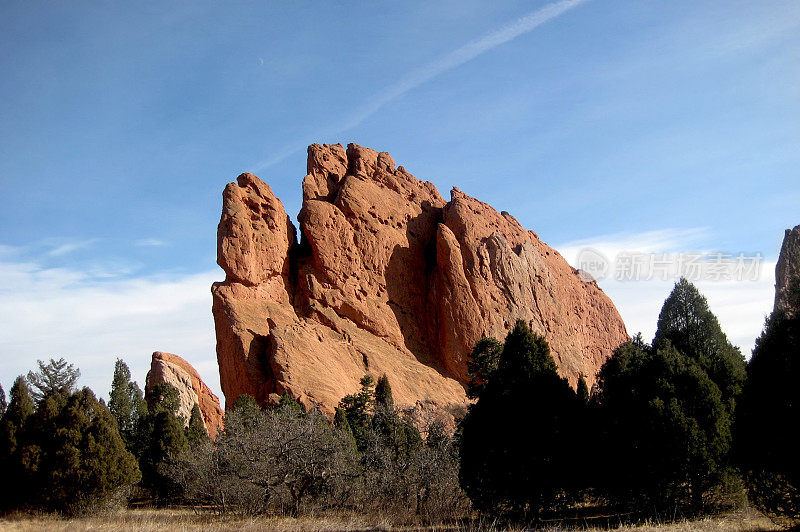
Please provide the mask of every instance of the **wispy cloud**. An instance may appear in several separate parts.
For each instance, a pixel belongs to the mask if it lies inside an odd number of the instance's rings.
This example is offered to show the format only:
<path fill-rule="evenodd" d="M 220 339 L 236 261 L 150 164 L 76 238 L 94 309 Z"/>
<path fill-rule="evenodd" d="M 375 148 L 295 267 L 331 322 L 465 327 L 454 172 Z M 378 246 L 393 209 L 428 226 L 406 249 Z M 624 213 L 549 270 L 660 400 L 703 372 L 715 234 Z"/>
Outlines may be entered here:
<path fill-rule="evenodd" d="M 95 238 L 89 239 L 61 243 L 56 245 L 49 250 L 47 254 L 52 257 L 57 257 L 69 254 L 75 251 L 89 247 L 99 240 Z"/>
<path fill-rule="evenodd" d="M 584 3 L 589 0 L 561 0 L 547 5 L 524 16 L 460 47 L 411 72 L 394 84 L 387 87 L 373 96 L 344 123 L 318 136 L 332 136 L 342 133 L 359 125 L 387 104 L 440 75 L 462 65 L 499 46 L 530 32 L 543 24 Z M 256 165 L 254 171 L 261 170 L 279 162 L 304 148 L 302 140 L 279 150 L 270 158 Z"/>
<path fill-rule="evenodd" d="M 134 241 L 137 247 L 164 247 L 168 246 L 168 243 L 162 240 L 155 238 L 145 238 Z"/>
<path fill-rule="evenodd" d="M 163 350 L 179 354 L 196 366 L 207 383 L 218 394 L 220 390 L 216 365 L 214 330 L 211 309 L 210 284 L 220 276 L 216 270 L 178 276 L 146 276 L 109 278 L 101 272 L 47 267 L 45 257 L 21 260 L 12 246 L 6 246 L 0 258 L 0 346 L 0 381 L 7 390 L 12 380 L 32 368 L 37 360 L 63 356 L 81 368 L 81 385 L 87 385 L 103 396 L 109 391 L 115 357 L 126 359 L 138 383 L 143 386 L 152 351 Z"/>
<path fill-rule="evenodd" d="M 775 260 L 764 260 L 761 264 L 757 279 L 737 281 L 698 280 L 693 282 L 708 300 L 710 308 L 714 312 L 732 343 L 738 345 L 745 356 L 749 357 L 755 341 L 762 329 L 765 316 L 771 311 L 774 297 Z M 708 241 L 709 231 L 704 228 L 670 229 L 638 233 L 621 233 L 574 241 L 555 246 L 570 264 L 577 267 L 577 259 L 582 249 L 590 248 L 612 260 L 622 252 L 637 253 L 658 253 L 704 252 L 702 244 Z M 657 276 L 649 280 L 623 281 L 615 278 L 614 271 L 607 276 L 597 283 L 611 299 L 620 313 L 630 334 L 641 332 L 648 342 L 654 336 L 658 315 L 677 278 L 662 279 Z M 765 251 L 762 255 L 769 257 L 774 255 Z"/>

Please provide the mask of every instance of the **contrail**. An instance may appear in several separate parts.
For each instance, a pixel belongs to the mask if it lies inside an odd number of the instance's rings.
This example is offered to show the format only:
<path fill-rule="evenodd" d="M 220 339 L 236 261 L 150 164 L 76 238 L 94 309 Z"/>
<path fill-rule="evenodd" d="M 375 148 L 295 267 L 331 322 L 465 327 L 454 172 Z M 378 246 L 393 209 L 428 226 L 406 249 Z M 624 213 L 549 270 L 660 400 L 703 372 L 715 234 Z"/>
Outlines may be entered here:
<path fill-rule="evenodd" d="M 589 0 L 561 0 L 547 5 L 479 38 L 468 43 L 412 72 L 398 82 L 386 88 L 374 96 L 345 123 L 336 129 L 323 133 L 323 137 L 334 136 L 357 126 L 373 115 L 385 105 L 434 78 L 448 71 L 458 67 L 493 49 L 533 30 L 543 24 L 584 3 Z M 254 170 L 259 170 L 270 166 L 301 150 L 296 144 L 280 151 L 274 156 L 258 165 Z"/>

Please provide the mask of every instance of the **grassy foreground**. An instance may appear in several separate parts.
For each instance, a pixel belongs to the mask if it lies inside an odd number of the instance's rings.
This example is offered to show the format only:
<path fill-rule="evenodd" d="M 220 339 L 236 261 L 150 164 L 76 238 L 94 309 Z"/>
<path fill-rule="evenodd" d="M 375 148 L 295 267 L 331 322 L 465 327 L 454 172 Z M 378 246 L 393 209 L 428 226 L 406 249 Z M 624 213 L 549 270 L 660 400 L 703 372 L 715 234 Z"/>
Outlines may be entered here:
<path fill-rule="evenodd" d="M 207 532 L 242 530 L 318 531 L 429 530 L 499 530 L 504 529 L 490 522 L 475 523 L 466 527 L 402 527 L 392 526 L 389 519 L 371 518 L 364 516 L 330 516 L 315 518 L 251 518 L 219 517 L 187 510 L 165 509 L 137 509 L 133 510 L 122 510 L 104 515 L 74 519 L 61 519 L 51 516 L 18 515 L 0 519 L 0 530 L 45 530 L 49 532 L 91 530 L 113 531 L 120 530 L 200 530 Z M 770 520 L 755 511 L 747 510 L 712 517 L 663 524 L 655 523 L 634 526 L 622 525 L 606 528 L 563 527 L 555 526 L 545 527 L 546 531 L 578 530 L 593 531 L 608 530 L 645 532 L 724 531 L 761 532 L 778 530 Z"/>

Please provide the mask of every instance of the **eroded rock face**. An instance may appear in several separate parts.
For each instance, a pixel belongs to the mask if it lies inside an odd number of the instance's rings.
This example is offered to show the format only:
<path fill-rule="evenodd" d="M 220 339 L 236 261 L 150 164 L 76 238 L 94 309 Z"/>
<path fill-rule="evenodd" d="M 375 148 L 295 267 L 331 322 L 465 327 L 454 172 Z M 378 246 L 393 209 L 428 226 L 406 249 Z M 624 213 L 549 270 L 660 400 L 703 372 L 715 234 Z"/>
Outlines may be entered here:
<path fill-rule="evenodd" d="M 187 362 L 177 355 L 161 352 L 154 352 L 152 356 L 151 368 L 147 375 L 145 392 L 147 396 L 155 385 L 162 383 L 168 383 L 178 390 L 180 404 L 178 414 L 188 422 L 194 405 L 198 404 L 210 437 L 214 440 L 222 427 L 224 413 L 216 396 L 202 380 L 196 370 Z"/>
<path fill-rule="evenodd" d="M 790 314 L 800 311 L 800 224 L 792 229 L 787 228 L 776 267 L 776 279 L 775 310 L 786 312 Z"/>
<path fill-rule="evenodd" d="M 228 405 L 245 392 L 265 405 L 285 392 L 330 414 L 343 396 L 358 390 L 358 380 L 366 373 L 388 376 L 398 405 L 426 409 L 465 404 L 466 359 L 476 341 L 486 334 L 502 340 L 518 318 L 548 339 L 561 374 L 574 384 L 582 373 L 591 387 L 602 363 L 628 336 L 616 308 L 594 282 L 585 284 L 563 258 L 513 218 L 453 188 L 450 201 L 445 201 L 432 183 L 419 181 L 384 153 L 353 145 L 310 145 L 300 216 L 300 243 L 294 241 L 294 230 L 282 206 L 269 187 L 254 176 L 245 173 L 225 188 L 219 232 L 218 263 L 226 272 L 226 280 L 212 287 L 221 381 Z"/>

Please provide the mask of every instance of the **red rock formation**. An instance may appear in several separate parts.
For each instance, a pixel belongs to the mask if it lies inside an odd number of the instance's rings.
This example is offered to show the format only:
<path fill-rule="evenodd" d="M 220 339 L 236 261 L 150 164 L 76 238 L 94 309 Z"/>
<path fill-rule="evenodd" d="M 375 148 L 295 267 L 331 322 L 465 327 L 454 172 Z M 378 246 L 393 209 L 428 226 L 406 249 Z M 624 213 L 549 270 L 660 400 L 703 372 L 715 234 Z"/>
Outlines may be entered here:
<path fill-rule="evenodd" d="M 154 352 L 152 356 L 151 368 L 147 375 L 145 392 L 147 396 L 155 385 L 162 383 L 167 383 L 175 387 L 178 391 L 180 404 L 178 414 L 188 422 L 194 405 L 198 403 L 207 430 L 211 438 L 215 439 L 217 434 L 222 428 L 224 413 L 216 396 L 202 380 L 196 370 L 187 362 L 177 355 L 161 352 Z"/>
<path fill-rule="evenodd" d="M 395 163 L 389 155 L 351 144 L 346 151 L 341 145 L 310 145 L 300 216 L 300 243 L 281 203 L 268 186 L 251 174 L 244 174 L 225 188 L 217 260 L 226 273 L 225 281 L 212 287 L 221 381 L 228 405 L 245 392 L 264 404 L 286 392 L 330 414 L 342 396 L 355 391 L 363 374 L 388 375 L 398 405 L 431 407 L 465 404 L 466 358 L 475 342 L 486 334 L 502 340 L 518 318 L 548 339 L 560 372 L 574 384 L 582 373 L 591 387 L 601 363 L 628 337 L 616 308 L 594 282 L 585 284 L 563 258 L 510 216 L 453 188 L 447 203 L 431 183 L 419 181 Z"/>

